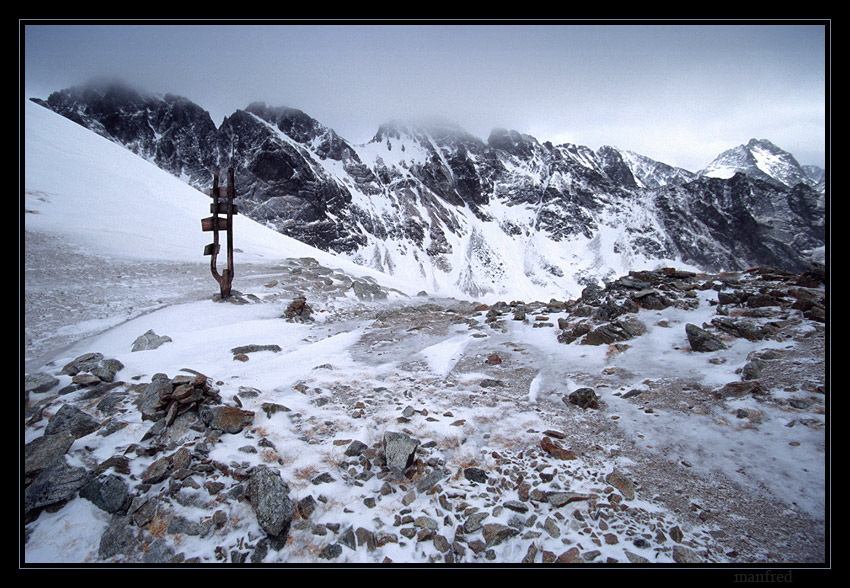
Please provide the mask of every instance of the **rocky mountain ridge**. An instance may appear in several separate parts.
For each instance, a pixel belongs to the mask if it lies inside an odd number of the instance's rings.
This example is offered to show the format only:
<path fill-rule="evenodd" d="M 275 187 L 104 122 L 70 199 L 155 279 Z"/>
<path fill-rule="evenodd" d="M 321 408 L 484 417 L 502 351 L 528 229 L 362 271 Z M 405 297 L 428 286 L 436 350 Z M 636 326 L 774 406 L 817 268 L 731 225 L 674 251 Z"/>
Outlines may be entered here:
<path fill-rule="evenodd" d="M 168 95 L 158 99 L 119 86 L 69 88 L 37 102 L 125 146 L 200 189 L 207 191 L 214 166 L 235 163 L 241 213 L 296 239 L 391 274 L 407 274 L 434 289 L 474 296 L 503 291 L 506 282 L 519 280 L 554 292 L 575 291 L 587 283 L 614 276 L 637 265 L 667 261 L 705 270 L 740 269 L 766 263 L 797 272 L 806 269 L 810 250 L 824 246 L 825 198 L 804 170 L 780 177 L 800 182 L 790 187 L 756 172 L 750 161 L 731 177 L 711 177 L 712 171 L 693 173 L 606 145 L 595 152 L 580 145 L 554 145 L 511 130 L 495 129 L 485 142 L 448 123 L 425 128 L 396 123 L 382 125 L 371 142 L 355 146 L 300 110 L 254 103 L 226 118 L 217 130 L 208 113 L 187 100 Z"/>

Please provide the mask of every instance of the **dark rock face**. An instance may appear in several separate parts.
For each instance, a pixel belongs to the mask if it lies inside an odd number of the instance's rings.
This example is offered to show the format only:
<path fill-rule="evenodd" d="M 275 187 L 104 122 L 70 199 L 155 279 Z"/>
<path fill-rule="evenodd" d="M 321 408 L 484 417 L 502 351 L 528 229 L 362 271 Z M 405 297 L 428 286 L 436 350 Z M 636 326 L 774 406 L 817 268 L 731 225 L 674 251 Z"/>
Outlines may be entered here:
<path fill-rule="evenodd" d="M 206 192 L 216 167 L 234 164 L 241 213 L 316 248 L 351 256 L 356 262 L 394 273 L 393 249 L 407 251 L 423 269 L 448 273 L 457 262 L 478 268 L 463 275 L 457 285 L 470 294 L 488 290 L 484 284 L 508 280 L 505 258 L 484 239 L 495 221 L 507 238 L 539 235 L 556 242 L 579 238 L 593 240 L 606 222 L 620 233 L 614 253 L 636 253 L 651 259 L 680 260 L 707 271 L 736 270 L 767 264 L 798 273 L 807 267 L 807 251 L 825 244 L 825 205 L 816 170 L 810 173 L 769 142 L 756 141 L 720 156 L 713 166 L 736 166 L 742 172 L 725 179 L 677 168 L 605 145 L 596 152 L 576 144 L 553 145 L 512 130 L 495 129 L 485 142 L 448 123 L 414 126 L 397 123 L 382 125 L 370 143 L 356 147 L 300 110 L 256 102 L 226 118 L 217 129 L 206 111 L 183 97 L 151 96 L 115 83 L 69 88 L 37 102 L 141 155 Z M 784 163 L 770 175 L 756 166 L 755 151 L 767 152 Z M 491 204 L 521 213 L 493 219 Z M 546 261 L 542 270 L 558 277 L 567 269 Z M 463 252 L 451 243 L 466 240 Z"/>
<path fill-rule="evenodd" d="M 652 192 L 655 204 L 663 213 L 659 217 L 673 245 L 685 261 L 712 271 L 723 269 L 741 270 L 756 265 L 772 265 L 796 272 L 805 270 L 808 263 L 802 251 L 824 244 L 822 195 L 802 183 L 789 190 L 739 173 L 730 179 L 702 178 L 682 186 L 671 186 Z M 715 246 L 707 245 L 703 240 L 707 234 L 714 240 Z M 694 230 L 694 220 L 699 219 L 698 231 Z M 759 219 L 771 218 L 767 222 Z"/>
<path fill-rule="evenodd" d="M 194 183 L 209 183 L 212 179 L 212 170 L 217 162 L 216 147 L 218 132 L 209 114 L 199 106 L 184 98 L 170 94 L 160 97 L 145 94 L 120 83 L 104 82 L 74 87 L 51 94 L 46 101 L 38 102 L 71 120 L 125 146 L 132 151 L 177 176 L 185 175 Z"/>

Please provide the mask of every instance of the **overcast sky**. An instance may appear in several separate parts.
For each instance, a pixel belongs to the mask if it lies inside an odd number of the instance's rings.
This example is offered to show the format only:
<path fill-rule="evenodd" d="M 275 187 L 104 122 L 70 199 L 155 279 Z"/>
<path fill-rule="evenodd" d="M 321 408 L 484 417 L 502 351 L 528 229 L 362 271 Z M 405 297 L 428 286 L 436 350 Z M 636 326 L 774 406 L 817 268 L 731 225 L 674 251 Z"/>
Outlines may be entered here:
<path fill-rule="evenodd" d="M 24 28 L 24 96 L 46 98 L 50 93 L 102 76 L 116 76 L 151 92 L 180 94 L 209 111 L 215 123 L 253 101 L 301 109 L 354 144 L 372 139 L 380 124 L 399 118 L 440 116 L 485 140 L 494 127 L 513 129 L 553 143 L 575 143 L 597 149 L 606 143 L 697 172 L 723 151 L 755 138 L 768 139 L 794 155 L 801 164 L 825 165 L 826 95 L 826 37 L 823 23 L 754 25 L 659 24 L 596 25 L 584 24 L 344 24 L 249 25 L 202 23 L 197 25 L 103 24 L 42 24 L 35 20 Z"/>

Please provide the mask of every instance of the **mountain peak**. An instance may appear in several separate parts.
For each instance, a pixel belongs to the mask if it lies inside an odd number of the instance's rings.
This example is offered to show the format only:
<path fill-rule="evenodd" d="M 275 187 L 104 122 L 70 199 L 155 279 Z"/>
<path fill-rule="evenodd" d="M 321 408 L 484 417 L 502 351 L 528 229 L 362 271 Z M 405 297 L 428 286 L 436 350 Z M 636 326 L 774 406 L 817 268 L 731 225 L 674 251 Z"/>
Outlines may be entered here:
<path fill-rule="evenodd" d="M 760 139 L 752 138 L 746 145 L 747 149 L 763 148 L 775 151 L 782 152 L 782 150 L 769 140 L 765 139 Z"/>
<path fill-rule="evenodd" d="M 767 139 L 758 139 L 752 138 L 746 143 L 730 149 L 723 152 L 704 169 L 699 172 L 700 176 L 714 177 L 727 179 L 739 172 L 743 173 L 750 177 L 766 181 L 790 188 L 802 183 L 814 187 L 818 182 L 810 176 L 790 153 L 780 148 Z"/>
<path fill-rule="evenodd" d="M 533 136 L 502 128 L 496 128 L 491 131 L 487 142 L 492 148 L 506 151 L 515 155 L 529 155 L 539 143 Z"/>

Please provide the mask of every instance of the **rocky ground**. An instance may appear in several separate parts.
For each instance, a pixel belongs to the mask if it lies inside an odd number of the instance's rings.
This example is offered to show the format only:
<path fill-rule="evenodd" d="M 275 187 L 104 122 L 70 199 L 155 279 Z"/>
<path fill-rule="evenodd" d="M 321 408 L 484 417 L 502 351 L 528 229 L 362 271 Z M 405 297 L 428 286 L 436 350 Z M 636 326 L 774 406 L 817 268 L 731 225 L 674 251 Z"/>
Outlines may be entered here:
<path fill-rule="evenodd" d="M 448 563 L 533 564 L 817 564 L 826 561 L 825 432 L 829 401 L 825 368 L 825 275 L 818 269 L 797 276 L 769 268 L 716 276 L 666 270 L 632 273 L 603 288 L 587 288 L 578 300 L 506 301 L 489 305 L 428 297 L 402 298 L 376 285 L 303 259 L 257 270 L 240 284 L 235 306 L 288 306 L 277 320 L 307 327 L 304 347 L 319 350 L 324 342 L 351 341 L 344 364 L 321 363 L 291 385 L 263 388 L 229 374 L 227 365 L 214 374 L 168 363 L 156 374 L 131 373 L 106 350 L 94 349 L 68 362 L 38 365 L 33 352 L 25 389 L 24 559 L 37 564 L 58 551 L 83 563 L 316 564 Z M 27 294 L 27 342 L 56 345 L 47 307 Z M 258 366 L 282 350 L 259 344 L 232 348 L 232 366 Z M 168 349 L 167 333 L 139 333 L 139 349 Z"/>

